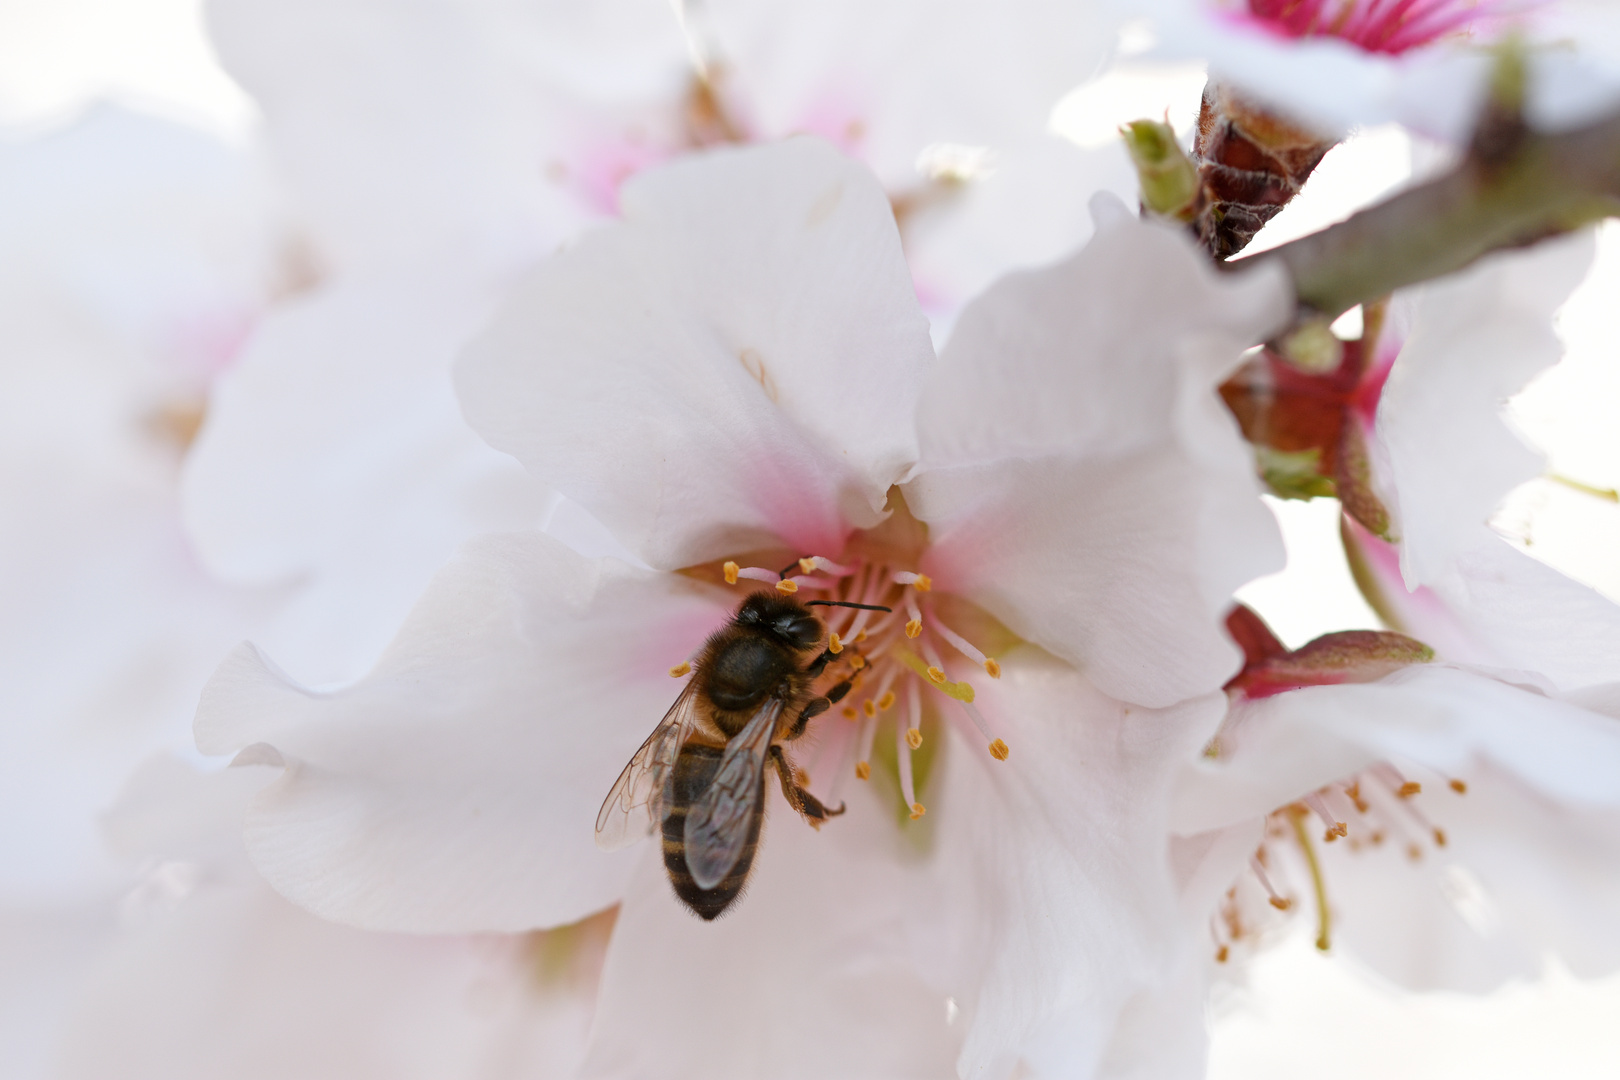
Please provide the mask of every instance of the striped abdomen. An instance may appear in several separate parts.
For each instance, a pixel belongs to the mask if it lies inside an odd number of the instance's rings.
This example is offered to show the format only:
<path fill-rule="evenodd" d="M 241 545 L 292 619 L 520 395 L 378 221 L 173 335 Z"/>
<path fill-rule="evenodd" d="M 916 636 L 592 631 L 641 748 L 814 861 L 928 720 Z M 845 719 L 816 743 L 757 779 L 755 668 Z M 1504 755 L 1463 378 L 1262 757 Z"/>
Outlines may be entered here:
<path fill-rule="evenodd" d="M 712 890 L 699 889 L 689 872 L 685 857 L 684 832 L 688 808 L 708 787 L 719 766 L 723 750 L 690 743 L 681 749 L 674 770 L 674 797 L 668 814 L 663 823 L 662 845 L 667 872 L 677 896 L 705 920 L 713 920 L 738 897 L 749 873 L 757 845 L 763 814 L 763 791 L 756 792 L 756 809 L 746 842 L 732 871 Z M 757 782 L 763 786 L 763 772 Z"/>

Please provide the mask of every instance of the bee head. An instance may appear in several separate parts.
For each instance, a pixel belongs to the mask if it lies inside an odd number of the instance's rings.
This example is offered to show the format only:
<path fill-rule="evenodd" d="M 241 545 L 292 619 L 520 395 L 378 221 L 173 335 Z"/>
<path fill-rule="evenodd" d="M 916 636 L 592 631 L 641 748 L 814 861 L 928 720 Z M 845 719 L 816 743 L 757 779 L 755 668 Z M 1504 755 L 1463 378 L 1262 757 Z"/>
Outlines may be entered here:
<path fill-rule="evenodd" d="M 740 607 L 735 620 L 744 625 L 761 627 L 790 647 L 799 650 L 813 649 L 820 642 L 823 631 L 822 623 L 813 612 L 792 598 L 762 591 L 751 594 Z"/>

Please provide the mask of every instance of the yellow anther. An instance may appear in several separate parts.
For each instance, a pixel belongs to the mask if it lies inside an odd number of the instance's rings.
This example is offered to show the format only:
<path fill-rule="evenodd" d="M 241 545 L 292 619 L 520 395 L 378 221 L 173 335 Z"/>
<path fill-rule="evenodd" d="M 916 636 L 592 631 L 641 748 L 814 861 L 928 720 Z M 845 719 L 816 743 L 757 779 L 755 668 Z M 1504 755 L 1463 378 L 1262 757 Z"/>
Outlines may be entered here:
<path fill-rule="evenodd" d="M 1223 945 L 1216 951 L 1215 958 L 1217 963 L 1226 963 L 1229 958 L 1229 950 L 1227 946 Z"/>
<path fill-rule="evenodd" d="M 679 678 L 689 673 L 692 669 L 690 662 L 682 662 L 681 664 L 671 667 L 668 672 L 671 677 Z"/>
<path fill-rule="evenodd" d="M 1436 827 L 1433 831 L 1433 836 L 1436 844 L 1440 847 L 1445 847 L 1447 843 L 1447 836 L 1443 829 Z"/>
<path fill-rule="evenodd" d="M 739 564 L 734 561 L 728 561 L 723 564 L 723 570 L 724 578 L 727 584 L 736 584 L 738 580 L 738 576 L 740 568 Z"/>
<path fill-rule="evenodd" d="M 1269 903 L 1278 910 L 1285 911 L 1291 907 L 1291 901 L 1285 898 L 1274 896 L 1270 898 Z"/>
<path fill-rule="evenodd" d="M 862 629 L 854 638 L 854 642 L 858 644 L 864 642 L 867 638 L 866 630 Z"/>
<path fill-rule="evenodd" d="M 1408 798 L 1421 792 L 1421 784 L 1417 782 L 1409 781 L 1402 783 L 1396 794 L 1402 798 Z"/>
<path fill-rule="evenodd" d="M 806 557 L 798 559 L 798 564 L 802 573 L 809 574 L 815 569 L 815 560 L 811 557 Z"/>
<path fill-rule="evenodd" d="M 878 709 L 886 711 L 894 706 L 896 702 L 896 694 L 891 690 L 885 692 L 878 700 L 877 705 Z"/>
<path fill-rule="evenodd" d="M 1410 860 L 1415 862 L 1421 860 L 1423 854 L 1422 850 L 1416 843 L 1408 845 L 1407 854 Z"/>
<path fill-rule="evenodd" d="M 859 671 L 865 667 L 867 662 L 864 657 L 857 653 L 851 656 L 849 661 L 852 667 L 855 671 Z"/>
<path fill-rule="evenodd" d="M 989 751 L 993 757 L 997 760 L 1003 761 L 1007 760 L 1010 751 L 1006 743 L 1001 738 L 997 738 L 989 744 Z"/>
<path fill-rule="evenodd" d="M 922 627 L 921 619 L 910 619 L 905 626 L 905 633 L 908 638 L 916 639 L 920 634 Z"/>
<path fill-rule="evenodd" d="M 853 721 L 858 718 L 858 712 L 853 705 L 844 705 L 842 712 L 846 719 Z"/>
<path fill-rule="evenodd" d="M 838 633 L 832 632 L 829 636 L 828 652 L 836 655 L 843 650 L 843 643 Z"/>
<path fill-rule="evenodd" d="M 926 812 L 925 807 L 920 803 L 914 802 L 911 807 L 911 819 L 916 820 L 922 817 Z"/>
<path fill-rule="evenodd" d="M 867 699 L 862 704 L 862 710 L 868 718 L 874 717 L 877 712 L 876 706 L 871 699 Z"/>
<path fill-rule="evenodd" d="M 865 761 L 858 761 L 855 767 L 855 774 L 858 780 L 869 780 L 871 771 L 869 763 Z"/>
<path fill-rule="evenodd" d="M 776 582 L 775 587 L 778 592 L 791 595 L 797 592 L 799 588 L 798 584 L 790 579 L 782 579 Z"/>
<path fill-rule="evenodd" d="M 986 671 L 992 678 L 999 679 L 1001 676 L 1001 669 L 999 663 L 993 658 L 986 658 L 983 665 Z"/>
<path fill-rule="evenodd" d="M 922 734 L 919 728 L 909 728 L 906 733 L 906 740 L 911 749 L 915 750 L 920 748 L 922 741 Z"/>
<path fill-rule="evenodd" d="M 1449 786 L 1458 794 L 1465 794 L 1468 790 L 1466 782 L 1459 779 L 1454 779 L 1449 782 Z"/>
<path fill-rule="evenodd" d="M 912 583 L 914 588 L 921 592 L 926 592 L 931 590 L 931 578 L 924 574 L 918 573 Z"/>
<path fill-rule="evenodd" d="M 943 684 L 945 681 L 945 673 L 939 667 L 930 665 L 927 669 L 927 675 L 935 684 Z"/>

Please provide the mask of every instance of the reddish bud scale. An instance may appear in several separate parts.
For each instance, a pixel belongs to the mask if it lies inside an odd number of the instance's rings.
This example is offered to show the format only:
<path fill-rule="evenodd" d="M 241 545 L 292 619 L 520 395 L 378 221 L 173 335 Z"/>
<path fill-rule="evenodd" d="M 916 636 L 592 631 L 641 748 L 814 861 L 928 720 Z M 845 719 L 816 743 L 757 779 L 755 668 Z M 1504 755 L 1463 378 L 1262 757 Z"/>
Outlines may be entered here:
<path fill-rule="evenodd" d="M 1206 85 L 1196 132 L 1193 155 L 1204 187 L 1204 209 L 1191 226 L 1199 239 L 1217 259 L 1225 259 L 1242 250 L 1265 224 L 1296 195 L 1308 177 L 1336 140 L 1321 137 L 1284 120 L 1240 98 L 1235 92 L 1212 81 Z"/>
<path fill-rule="evenodd" d="M 1430 662 L 1435 655 L 1431 648 L 1403 634 L 1381 631 L 1343 631 L 1320 636 L 1296 650 L 1286 651 L 1258 615 L 1246 607 L 1239 604 L 1227 618 L 1228 630 L 1245 653 L 1245 667 L 1225 687 L 1253 700 L 1307 686 L 1373 682 L 1407 665 Z"/>
<path fill-rule="evenodd" d="M 1272 488 L 1285 497 L 1326 494 L 1336 495 L 1353 518 L 1380 537 L 1388 534 L 1391 517 L 1373 490 L 1366 438 L 1388 371 L 1387 365 L 1369 367 L 1369 355 L 1377 337 L 1378 311 L 1368 311 L 1368 332 L 1362 340 L 1342 343 L 1340 364 L 1333 370 L 1320 374 L 1304 371 L 1269 348 L 1238 369 L 1220 389 L 1221 397 L 1238 422 L 1246 440 L 1254 445 L 1287 454 L 1312 454 L 1311 470 L 1326 486 L 1302 492 Z"/>

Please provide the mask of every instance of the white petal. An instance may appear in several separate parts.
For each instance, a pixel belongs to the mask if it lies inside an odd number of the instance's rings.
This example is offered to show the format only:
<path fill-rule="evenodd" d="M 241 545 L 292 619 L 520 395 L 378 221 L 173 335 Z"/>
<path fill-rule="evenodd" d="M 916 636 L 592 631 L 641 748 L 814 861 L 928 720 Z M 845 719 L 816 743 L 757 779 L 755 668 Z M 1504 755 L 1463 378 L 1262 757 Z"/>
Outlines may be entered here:
<path fill-rule="evenodd" d="M 1220 760 L 1191 765 L 1178 788 L 1173 828 L 1186 835 L 1266 814 L 1332 781 L 1345 779 L 1373 762 L 1394 758 L 1417 762 L 1446 777 L 1466 776 L 1477 760 L 1487 760 L 1522 783 L 1561 803 L 1620 807 L 1620 731 L 1608 717 L 1470 672 L 1438 666 L 1410 667 L 1375 684 L 1310 687 L 1238 705 L 1229 751 L 1224 744 Z"/>
<path fill-rule="evenodd" d="M 1444 790 L 1419 796 L 1424 812 L 1447 832 L 1445 849 L 1428 848 L 1415 863 L 1399 842 L 1351 850 L 1344 843 L 1317 847 L 1336 917 L 1335 942 L 1402 986 L 1416 990 L 1490 991 L 1511 978 L 1536 978 L 1550 951 L 1587 978 L 1609 973 L 1620 964 L 1620 934 L 1611 915 L 1620 896 L 1620 813 L 1613 807 L 1567 806 L 1529 789 L 1502 768 L 1488 764 L 1467 772 L 1468 794 L 1459 796 Z"/>
<path fill-rule="evenodd" d="M 493 445 L 516 455 L 537 477 L 580 503 L 653 567 L 681 567 L 781 540 L 805 552 L 838 551 L 848 530 L 878 521 L 887 491 L 916 458 L 912 419 L 918 385 L 932 358 L 927 326 L 916 302 L 887 199 L 871 175 L 816 140 L 800 139 L 766 147 L 716 152 L 638 175 L 621 192 L 625 222 L 593 233 L 531 275 L 459 365 L 458 383 L 467 417 Z"/>
<path fill-rule="evenodd" d="M 915 855 L 904 859 L 891 808 L 862 784 L 849 791 L 848 812 L 813 832 L 780 798 L 774 777 L 767 781 L 768 820 L 748 890 L 720 919 L 705 924 L 675 899 L 658 851 L 648 848 L 629 888 L 610 945 L 585 1076 L 657 1076 L 677 1080 L 751 1080 L 755 1078 L 918 1078 L 950 1076 L 962 1029 L 950 1023 L 945 994 L 924 983 L 907 947 L 914 915 L 930 901 Z"/>
<path fill-rule="evenodd" d="M 1008 272 L 1051 264 L 1087 241 L 1093 230 L 1086 203 L 1093 192 L 1111 191 L 1123 199 L 1136 199 L 1138 180 L 1121 141 L 1113 130 L 1106 146 L 1085 150 L 1049 132 L 986 152 L 982 170 L 952 186 L 919 194 L 919 206 L 907 215 L 904 230 L 907 254 L 923 304 L 935 321 L 936 341 L 944 336 L 939 329 L 953 320 L 961 305 Z"/>
<path fill-rule="evenodd" d="M 1060 1076 L 1093 1076 L 1122 1011 L 1137 993 L 1163 987 L 1176 967 L 1178 908 L 1170 867 L 1165 813 L 1178 762 L 1195 755 L 1225 709 L 1219 694 L 1156 712 L 1109 701 L 1065 665 L 1018 663 L 978 694 L 980 707 L 1006 724 L 1011 755 L 1005 763 L 954 744 L 945 765 L 948 800 L 928 812 L 938 815 L 939 891 L 959 923 L 932 949 L 967 979 L 958 995 L 971 1026 L 958 1068 L 964 1077 L 1004 1077 L 1022 1056 L 1038 1069 L 1063 1062 Z"/>
<path fill-rule="evenodd" d="M 368 933 L 326 922 L 294 907 L 261 884 L 208 887 L 153 924 L 132 931 L 106 956 L 76 1003 L 53 1075 L 68 1080 L 98 1080 L 107 1076 L 162 1077 L 172 1080 L 281 1080 L 292 1075 L 317 1080 L 390 1080 L 482 1075 L 493 1058 L 517 1059 L 530 1075 L 560 1075 L 576 1063 L 589 1013 L 587 996 L 536 993 L 533 959 L 520 939 L 486 940 Z"/>
<path fill-rule="evenodd" d="M 461 418 L 448 371 L 455 352 L 488 316 L 495 295 L 486 267 L 448 260 L 443 265 L 346 280 L 279 311 L 260 326 L 239 364 L 218 382 L 206 423 L 186 462 L 184 495 L 187 524 L 210 570 L 230 581 L 300 584 L 292 605 L 260 639 L 287 669 L 306 684 L 332 685 L 356 679 L 369 668 L 435 570 L 470 536 L 538 524 L 543 504 L 534 484 L 513 461 L 484 444 Z"/>
<path fill-rule="evenodd" d="M 1402 571 L 1409 588 L 1435 583 L 1478 539 L 1481 527 L 1512 488 L 1540 474 L 1543 460 L 1503 424 L 1504 401 L 1562 356 L 1562 346 L 1553 331 L 1552 315 L 1582 280 L 1595 251 L 1591 234 L 1585 232 L 1522 251 L 1496 254 L 1468 270 L 1407 294 L 1409 331 L 1380 400 L 1376 434 L 1387 451 L 1402 542 Z"/>
<path fill-rule="evenodd" d="M 991 9 L 974 4 L 903 0 L 875 6 L 858 0 L 827 0 L 814 4 L 723 0 L 688 9 L 688 21 L 701 33 L 712 33 L 726 82 L 760 136 L 770 138 L 809 130 L 848 145 L 896 191 L 914 186 L 919 178 L 915 163 L 925 147 L 943 143 L 999 148 L 1042 131 L 1059 96 L 1091 73 L 1113 45 L 1117 14 L 1101 4 L 1055 4 L 1045 0 L 1014 0 Z"/>
<path fill-rule="evenodd" d="M 619 92 L 635 100 L 675 92 L 686 63 L 676 21 L 658 0 L 618 0 L 586 5 L 526 5 L 438 0 L 402 5 L 363 0 L 225 0 L 209 8 L 211 35 L 228 70 L 257 100 L 265 116 L 266 135 L 321 261 L 338 270 L 380 266 L 465 245 L 520 256 L 547 250 L 588 216 L 560 169 L 547 169 L 564 154 L 574 114 Z M 597 93 L 592 81 L 614 87 L 608 94 Z"/>
<path fill-rule="evenodd" d="M 618 900 L 630 868 L 629 856 L 602 854 L 591 840 L 596 809 L 621 768 L 666 711 L 680 687 L 666 674 L 725 617 L 724 600 L 686 579 L 586 561 L 547 536 L 522 534 L 475 540 L 437 577 L 374 672 L 357 686 L 332 694 L 312 694 L 280 678 L 250 646 L 238 651 L 206 687 L 197 722 L 198 745 L 207 753 L 231 752 L 252 743 L 267 742 L 289 763 L 284 776 L 259 796 L 247 824 L 248 847 L 256 865 L 285 896 L 324 917 L 372 928 L 435 932 L 524 929 L 569 923 Z"/>
<path fill-rule="evenodd" d="M 1480 651 L 1481 662 L 1533 672 L 1548 679 L 1561 692 L 1620 680 L 1620 606 L 1596 591 L 1559 573 L 1484 529 L 1474 547 L 1461 554 L 1452 572 L 1435 584 L 1434 591 Z"/>
<path fill-rule="evenodd" d="M 1233 590 L 1283 563 L 1276 524 L 1258 499 L 1251 457 L 1213 391 L 1246 347 L 1284 319 L 1291 301 L 1281 276 L 1219 276 L 1185 240 L 1165 229 L 1128 221 L 1101 231 L 1082 252 L 1052 269 L 1009 276 L 967 309 L 948 344 L 920 409 L 925 472 L 906 488 L 909 505 L 935 532 L 928 566 L 941 588 L 971 596 L 1027 639 L 1079 664 L 1102 691 L 1117 697 L 1159 707 L 1216 688 L 1235 670 L 1238 655 L 1219 627 Z"/>
<path fill-rule="evenodd" d="M 241 844 L 241 823 L 255 790 L 275 777 L 275 769 L 235 769 L 205 773 L 170 758 L 143 766 L 109 814 L 116 845 L 134 866 L 148 868 L 118 905 L 119 933 L 101 936 L 93 973 L 77 987 L 53 1077 L 131 1076 L 207 1080 L 222 1076 L 275 1078 L 480 1076 L 502 1064 L 531 1076 L 571 1072 L 580 1058 L 607 926 L 602 920 L 543 936 L 458 938 L 378 934 L 336 925 L 303 912 L 274 894 L 250 868 Z"/>

